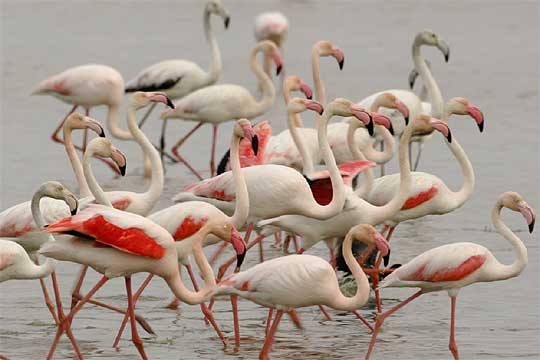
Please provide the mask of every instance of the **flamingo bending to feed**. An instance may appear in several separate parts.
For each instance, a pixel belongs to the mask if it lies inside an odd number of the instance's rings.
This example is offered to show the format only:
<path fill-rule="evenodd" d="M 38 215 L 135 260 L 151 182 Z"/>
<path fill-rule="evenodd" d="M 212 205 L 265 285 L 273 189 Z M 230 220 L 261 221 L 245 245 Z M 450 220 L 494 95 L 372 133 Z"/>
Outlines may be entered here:
<path fill-rule="evenodd" d="M 255 20 L 255 28 L 254 33 L 256 41 L 259 42 L 265 40 L 269 40 L 275 43 L 282 53 L 283 51 L 283 44 L 287 38 L 289 26 L 287 18 L 280 12 L 266 12 L 258 15 Z M 271 58 L 265 54 L 263 62 L 263 68 L 267 75 L 270 76 Z"/>
<path fill-rule="evenodd" d="M 220 223 L 224 226 L 232 226 L 235 230 L 243 227 L 247 218 L 249 210 L 249 200 L 247 188 L 239 161 L 238 149 L 240 140 L 244 138 L 252 143 L 254 152 L 257 152 L 255 136 L 251 123 L 245 119 L 236 121 L 231 142 L 233 174 L 236 192 L 236 201 L 234 214 L 230 217 L 215 207 L 205 202 L 195 201 L 177 204 L 159 211 L 147 217 L 164 228 L 173 236 L 178 256 L 178 263 L 186 267 L 193 283 L 194 289 L 199 290 L 190 262 L 190 257 L 192 253 L 192 243 L 201 236 L 205 239 L 201 246 L 205 247 L 217 243 L 220 239 L 214 236 L 206 237 L 207 228 Z M 135 294 L 134 304 L 151 279 L 151 273 Z M 176 308 L 180 302 L 176 297 L 167 307 Z M 209 312 L 205 305 L 201 304 L 202 312 Z M 124 327 L 122 327 L 116 340 L 119 340 Z M 237 268 L 239 268 L 242 259 L 238 257 Z M 125 316 L 123 326 L 127 321 L 127 315 Z M 218 336 L 223 337 L 219 331 Z"/>
<path fill-rule="evenodd" d="M 88 117 L 91 108 L 97 106 L 104 105 L 108 107 L 107 120 L 107 125 L 110 132 L 117 138 L 124 140 L 132 140 L 131 134 L 118 126 L 118 122 L 119 108 L 123 99 L 124 87 L 124 80 L 118 71 L 106 65 L 90 64 L 73 67 L 66 70 L 43 81 L 33 90 L 32 95 L 52 95 L 60 100 L 73 106 L 70 111 L 55 130 L 52 135 L 52 140 L 56 142 L 63 143 L 64 141 L 59 138 L 58 134 L 62 128 L 68 116 L 72 113 L 80 106 L 84 108 Z M 87 139 L 85 130 L 85 134 L 82 147 L 77 148 L 84 152 L 86 145 Z M 118 171 L 111 162 L 106 162 L 114 171 Z"/>
<path fill-rule="evenodd" d="M 172 150 L 176 157 L 188 167 L 202 181 L 202 177 L 178 154 L 178 148 L 201 126 L 205 123 L 211 123 L 213 127 L 213 135 L 210 165 L 211 174 L 213 177 L 215 168 L 214 163 L 217 128 L 220 123 L 243 118 L 252 119 L 265 113 L 273 105 L 275 98 L 275 91 L 274 86 L 269 76 L 265 74 L 256 58 L 259 52 L 272 56 L 277 68 L 277 75 L 282 69 L 281 56 L 278 49 L 272 41 L 262 41 L 256 45 L 251 52 L 250 61 L 251 69 L 258 79 L 262 89 L 262 97 L 258 102 L 247 89 L 239 85 L 227 84 L 222 84 L 210 86 L 200 89 L 182 98 L 176 105 L 176 109 L 163 112 L 161 116 L 163 120 L 174 118 L 199 122 L 196 126 L 176 143 Z"/>
<path fill-rule="evenodd" d="M 204 33 L 211 51 L 211 59 L 208 71 L 204 71 L 201 67 L 192 61 L 179 59 L 162 61 L 152 65 L 144 69 L 134 78 L 126 83 L 125 93 L 139 91 L 159 91 L 164 92 L 167 96 L 173 100 L 179 99 L 203 87 L 215 84 L 221 75 L 222 67 L 222 62 L 219 48 L 211 27 L 211 15 L 215 15 L 221 17 L 224 22 L 225 29 L 229 28 L 230 18 L 228 11 L 224 7 L 220 0 L 211 0 L 206 3 L 203 14 Z M 165 146 L 165 136 L 166 120 L 163 121 L 160 145 L 162 154 Z M 154 103 L 148 110 L 138 125 L 142 127 L 144 123 L 156 105 Z"/>
<path fill-rule="evenodd" d="M 267 359 L 273 339 L 283 312 L 289 312 L 297 308 L 318 305 L 325 305 L 337 310 L 352 311 L 360 308 L 368 301 L 370 289 L 368 279 L 352 254 L 351 247 L 353 240 L 359 240 L 368 245 L 374 245 L 385 257 L 389 252 L 389 245 L 383 237 L 370 225 L 357 225 L 349 231 L 344 241 L 344 248 L 345 260 L 350 267 L 357 284 L 357 291 L 353 297 L 347 297 L 342 294 L 333 267 L 326 261 L 318 257 L 310 255 L 292 255 L 273 259 L 257 265 L 245 271 L 233 274 L 220 281 L 213 292 L 213 296 L 234 294 L 263 306 L 270 308 L 267 325 L 266 340 L 259 356 L 260 359 Z M 274 308 L 277 310 L 272 326 L 268 329 Z"/>
<path fill-rule="evenodd" d="M 193 251 L 196 262 L 203 274 L 206 288 L 192 293 L 183 284 L 178 270 L 177 255 L 174 240 L 167 231 L 152 221 L 141 216 L 112 208 L 110 202 L 92 174 L 87 165 L 84 173 L 99 204 L 91 204 L 74 216 L 62 220 L 47 227 L 46 232 L 76 235 L 72 237 L 62 237 L 53 242 L 46 243 L 40 250 L 41 254 L 62 261 L 69 261 L 89 266 L 104 276 L 72 309 L 59 325 L 47 359 L 51 359 L 62 333 L 69 329 L 71 320 L 76 312 L 111 278 L 123 276 L 125 280 L 128 299 L 128 309 L 131 322 L 132 340 L 143 358 L 147 358 L 136 328 L 131 289 L 131 275 L 140 272 L 149 272 L 162 277 L 177 297 L 188 304 L 198 304 L 202 302 L 215 284 L 214 275 L 202 251 L 201 241 L 193 243 Z M 207 231 L 226 241 L 231 241 L 241 258 L 245 252 L 245 245 L 233 227 L 218 224 Z M 90 142 L 85 155 L 85 166 L 90 158 L 95 154 L 99 156 L 115 158 L 118 151 L 107 139 L 95 139 Z"/>
<path fill-rule="evenodd" d="M 518 258 L 511 265 L 501 264 L 493 254 L 485 247 L 474 243 L 466 242 L 447 244 L 427 251 L 419 255 L 406 264 L 397 269 L 380 283 L 380 287 L 401 287 L 420 288 L 420 290 L 394 307 L 377 316 L 374 330 L 369 348 L 365 358 L 369 359 L 372 350 L 379 330 L 386 318 L 416 298 L 423 294 L 436 291 L 447 291 L 451 301 L 451 317 L 449 349 L 456 360 L 459 356 L 454 334 L 456 298 L 461 288 L 479 282 L 488 282 L 504 280 L 519 276 L 528 263 L 527 250 L 522 241 L 507 226 L 501 219 L 500 215 L 502 208 L 507 208 L 513 211 L 521 213 L 525 219 L 531 234 L 534 228 L 535 214 L 533 210 L 517 192 L 507 192 L 500 195 L 491 213 L 492 222 L 498 233 L 504 237 L 512 246 Z"/>

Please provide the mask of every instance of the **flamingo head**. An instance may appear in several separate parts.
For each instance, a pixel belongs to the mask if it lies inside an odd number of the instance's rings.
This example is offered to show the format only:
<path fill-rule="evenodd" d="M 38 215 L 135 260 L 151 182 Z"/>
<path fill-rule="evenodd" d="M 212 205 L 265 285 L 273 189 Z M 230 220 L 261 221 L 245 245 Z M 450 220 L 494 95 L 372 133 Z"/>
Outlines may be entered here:
<path fill-rule="evenodd" d="M 207 226 L 211 226 L 210 234 L 211 233 L 222 240 L 231 243 L 237 255 L 237 269 L 239 269 L 244 259 L 247 249 L 244 240 L 239 232 L 231 222 L 227 222 L 225 223 L 214 224 L 207 223 Z"/>
<path fill-rule="evenodd" d="M 507 192 L 502 194 L 499 200 L 502 206 L 503 206 L 517 212 L 520 212 L 526 221 L 530 234 L 533 231 L 535 222 L 535 213 L 532 207 L 523 199 L 521 195 L 515 192 Z"/>
<path fill-rule="evenodd" d="M 390 246 L 388 242 L 372 225 L 366 224 L 360 224 L 351 228 L 346 236 L 352 240 L 357 240 L 365 243 L 369 247 L 375 246 L 381 254 L 384 260 L 384 265 L 387 266 L 389 262 L 390 252 Z"/>
<path fill-rule="evenodd" d="M 235 125 L 234 134 L 239 138 L 244 138 L 251 142 L 252 148 L 255 155 L 257 155 L 258 151 L 258 147 L 259 143 L 258 138 L 254 130 L 250 121 L 246 119 L 238 119 Z"/>
<path fill-rule="evenodd" d="M 85 158 L 94 156 L 94 155 L 105 158 L 109 158 L 113 160 L 117 165 L 119 169 L 122 176 L 124 176 L 126 172 L 126 168 L 127 162 L 126 157 L 122 151 L 115 147 L 109 139 L 105 138 L 93 138 L 88 144 L 87 149 L 84 156 Z"/>
<path fill-rule="evenodd" d="M 313 48 L 315 52 L 316 52 L 321 56 L 333 56 L 338 63 L 340 71 L 342 70 L 344 65 L 344 55 L 343 51 L 339 48 L 334 46 L 328 41 L 323 40 L 316 43 Z"/>
<path fill-rule="evenodd" d="M 375 125 L 379 125 L 384 127 L 389 130 L 390 134 L 394 136 L 394 132 L 391 120 L 388 117 L 377 112 L 369 112 L 372 118 Z"/>
<path fill-rule="evenodd" d="M 38 192 L 43 195 L 55 199 L 64 201 L 68 206 L 70 210 L 71 215 L 75 215 L 77 213 L 78 205 L 78 201 L 76 196 L 63 185 L 56 181 L 49 181 L 44 183 L 39 187 Z"/>
<path fill-rule="evenodd" d="M 105 133 L 103 128 L 101 124 L 96 120 L 87 116 L 85 116 L 77 112 L 74 112 L 68 116 L 64 124 L 64 130 L 81 129 L 90 129 L 96 133 L 99 137 L 105 137 Z"/>
<path fill-rule="evenodd" d="M 468 99 L 460 97 L 456 97 L 449 100 L 446 105 L 446 110 L 449 114 L 462 115 L 468 115 L 472 117 L 475 121 L 478 127 L 480 132 L 483 132 L 484 126 L 484 116 L 482 112 L 478 107 L 471 103 Z"/>
<path fill-rule="evenodd" d="M 372 136 L 374 132 L 374 125 L 373 118 L 370 112 L 358 105 L 354 104 L 350 101 L 342 98 L 338 98 L 331 103 L 326 108 L 332 107 L 335 114 L 340 116 L 353 117 L 360 121 L 363 125 L 368 131 L 369 135 Z"/>
<path fill-rule="evenodd" d="M 285 80 L 283 84 L 283 92 L 284 94 L 288 94 L 292 91 L 302 91 L 306 97 L 308 99 L 312 99 L 312 91 L 310 87 L 299 78 L 301 77 L 294 75 L 289 75 Z"/>
<path fill-rule="evenodd" d="M 228 12 L 224 7 L 221 1 L 219 0 L 212 0 L 207 2 L 205 9 L 205 13 L 212 14 L 222 17 L 224 24 L 225 29 L 229 28 L 230 20 L 230 16 Z"/>
<path fill-rule="evenodd" d="M 386 92 L 379 95 L 374 101 L 374 105 L 398 110 L 404 118 L 406 126 L 408 125 L 409 119 L 409 110 L 406 104 L 404 103 L 398 98 L 393 94 L 389 92 Z"/>
<path fill-rule="evenodd" d="M 147 106 L 151 103 L 155 103 L 157 102 L 162 103 L 168 106 L 170 108 L 174 110 L 175 106 L 165 93 L 161 92 L 147 92 L 137 91 L 139 92 L 134 92 L 130 99 L 129 106 L 133 108 L 134 110 L 138 110 L 143 108 Z"/>
<path fill-rule="evenodd" d="M 303 112 L 307 110 L 311 110 L 316 112 L 321 115 L 323 112 L 323 106 L 319 102 L 312 100 L 296 97 L 291 99 L 290 99 L 287 105 L 287 109 L 290 114 L 295 114 Z"/>
<path fill-rule="evenodd" d="M 437 47 L 443 54 L 447 63 L 449 61 L 450 49 L 448 43 L 441 38 L 433 32 L 429 30 L 425 30 L 417 34 L 414 41 L 414 46 L 426 45 L 431 46 Z"/>
<path fill-rule="evenodd" d="M 417 116 L 412 124 L 414 128 L 413 131 L 416 134 L 429 134 L 435 130 L 440 132 L 446 139 L 450 144 L 452 140 L 451 132 L 449 127 L 447 123 L 439 119 L 427 116 L 422 114 Z"/>

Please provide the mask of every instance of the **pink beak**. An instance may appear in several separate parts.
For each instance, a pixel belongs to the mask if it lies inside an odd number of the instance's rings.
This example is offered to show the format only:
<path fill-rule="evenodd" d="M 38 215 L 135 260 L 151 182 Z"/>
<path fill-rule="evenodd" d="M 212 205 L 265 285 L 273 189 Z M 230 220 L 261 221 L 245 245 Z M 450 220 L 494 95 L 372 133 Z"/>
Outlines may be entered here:
<path fill-rule="evenodd" d="M 371 117 L 372 116 L 374 124 L 383 126 L 387 129 L 388 129 L 391 134 L 394 135 L 394 132 L 391 120 L 387 117 L 377 112 L 370 112 Z"/>
<path fill-rule="evenodd" d="M 300 88 L 301 91 L 303 92 L 307 99 L 311 100 L 312 98 L 312 91 L 310 87 L 305 83 L 301 81 Z"/>
<path fill-rule="evenodd" d="M 171 100 L 163 93 L 154 93 L 151 97 L 150 95 L 150 100 L 154 102 L 160 102 L 165 104 L 171 108 L 172 109 L 176 108 L 175 107 Z"/>
<path fill-rule="evenodd" d="M 527 223 L 529 228 L 529 231 L 531 234 L 534 228 L 535 218 L 534 210 L 524 201 L 521 201 L 518 205 L 518 207 L 521 213 L 525 219 Z"/>
<path fill-rule="evenodd" d="M 280 53 L 277 51 L 275 51 L 272 55 L 274 61 L 276 66 L 276 76 L 280 74 L 282 69 L 282 61 Z"/>
<path fill-rule="evenodd" d="M 375 240 L 375 244 L 381 255 L 384 259 L 384 265 L 387 266 L 389 261 L 390 250 L 390 246 L 388 242 L 380 233 L 376 232 L 374 235 Z"/>
<path fill-rule="evenodd" d="M 323 107 L 319 102 L 312 100 L 308 100 L 307 109 L 317 112 L 321 116 L 324 110 Z"/>
<path fill-rule="evenodd" d="M 469 104 L 468 110 L 469 114 L 476 122 L 478 126 L 480 132 L 483 132 L 484 126 L 484 116 L 481 110 L 477 107 L 471 104 Z"/>
<path fill-rule="evenodd" d="M 246 246 L 239 232 L 233 227 L 232 230 L 231 237 L 231 241 L 234 249 L 237 254 L 237 269 L 239 269 L 244 259 L 246 251 Z"/>
<path fill-rule="evenodd" d="M 396 99 L 395 106 L 396 104 L 396 109 L 402 114 L 405 120 L 405 124 L 408 125 L 409 119 L 409 110 L 407 106 L 401 101 L 398 99 Z"/>
<path fill-rule="evenodd" d="M 431 118 L 430 122 L 434 129 L 440 132 L 446 137 L 448 142 L 451 143 L 452 138 L 450 130 L 447 124 L 444 122 L 440 120 L 435 118 Z"/>
<path fill-rule="evenodd" d="M 369 112 L 357 105 L 353 104 L 351 107 L 351 111 L 354 117 L 355 117 L 363 123 L 367 129 L 371 137 L 373 134 L 373 119 Z"/>
<path fill-rule="evenodd" d="M 342 70 L 344 65 L 344 54 L 342 50 L 336 47 L 334 47 L 333 50 L 333 55 L 336 59 L 338 63 L 340 70 Z"/>

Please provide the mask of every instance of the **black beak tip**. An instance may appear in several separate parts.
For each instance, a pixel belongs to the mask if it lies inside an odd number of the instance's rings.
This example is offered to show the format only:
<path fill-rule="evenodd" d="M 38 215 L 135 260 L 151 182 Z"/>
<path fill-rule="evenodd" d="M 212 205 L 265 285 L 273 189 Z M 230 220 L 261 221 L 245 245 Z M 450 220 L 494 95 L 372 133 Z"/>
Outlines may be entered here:
<path fill-rule="evenodd" d="M 480 132 L 482 133 L 484 129 L 484 121 L 483 121 L 479 123 L 478 122 L 478 127 Z"/>
<path fill-rule="evenodd" d="M 320 111 L 318 112 L 320 116 L 321 115 L 322 115 L 324 111 L 325 110 L 321 107 Z"/>
<path fill-rule="evenodd" d="M 282 69 L 282 65 L 279 65 L 276 70 L 276 76 L 277 76 L 281 73 Z"/>
<path fill-rule="evenodd" d="M 71 208 L 70 212 L 72 216 L 76 215 L 78 209 L 76 208 L 72 209 Z"/>
<path fill-rule="evenodd" d="M 237 254 L 237 264 L 236 266 L 238 270 L 241 266 L 243 262 L 245 257 L 246 251 L 245 251 L 241 254 Z"/>
<path fill-rule="evenodd" d="M 373 121 L 370 115 L 370 121 L 366 126 L 367 129 L 370 136 L 373 136 L 374 134 L 374 126 Z"/>
<path fill-rule="evenodd" d="M 251 142 L 252 148 L 255 155 L 259 154 L 258 153 L 259 143 L 258 136 L 256 135 L 252 138 Z"/>
<path fill-rule="evenodd" d="M 532 233 L 534 229 L 535 221 L 535 219 L 533 219 L 533 221 L 528 225 L 529 231 L 529 233 Z"/>
<path fill-rule="evenodd" d="M 230 24 L 230 17 L 226 17 L 224 21 L 225 30 L 226 28 L 227 30 Z"/>
<path fill-rule="evenodd" d="M 389 263 L 390 259 L 390 251 L 388 251 L 387 255 L 383 257 L 384 262 L 384 266 L 387 267 Z"/>
<path fill-rule="evenodd" d="M 105 138 L 106 137 L 105 133 L 103 129 L 102 128 L 99 134 L 99 137 Z"/>
<path fill-rule="evenodd" d="M 339 65 L 339 69 L 342 70 L 344 66 L 344 58 L 338 63 Z"/>
<path fill-rule="evenodd" d="M 312 95 L 310 95 L 308 96 L 305 97 L 309 100 L 312 100 Z"/>
<path fill-rule="evenodd" d="M 394 270 L 399 268 L 403 265 L 401 264 L 397 263 L 399 264 L 395 264 L 391 265 L 390 269 L 394 269 Z"/>
<path fill-rule="evenodd" d="M 119 166 L 119 169 L 122 176 L 125 176 L 126 170 L 126 165 L 122 166 Z"/>
<path fill-rule="evenodd" d="M 407 115 L 406 117 L 404 117 L 406 127 L 409 123 L 409 118 Z"/>
<path fill-rule="evenodd" d="M 449 59 L 449 55 L 451 54 L 448 53 L 446 54 L 445 55 L 445 62 L 448 63 Z"/>
<path fill-rule="evenodd" d="M 450 130 L 449 129 L 447 137 L 447 140 L 450 144 L 452 141 L 452 135 Z"/>
<path fill-rule="evenodd" d="M 409 84 L 410 89 L 413 89 L 414 87 L 414 81 L 410 81 Z"/>
<path fill-rule="evenodd" d="M 167 97 L 167 107 L 168 105 L 171 109 L 175 109 L 175 107 L 172 101 Z"/>
<path fill-rule="evenodd" d="M 391 122 L 390 121 L 390 125 L 389 129 L 388 129 L 391 135 L 394 136 L 395 133 L 394 132 L 393 126 Z"/>

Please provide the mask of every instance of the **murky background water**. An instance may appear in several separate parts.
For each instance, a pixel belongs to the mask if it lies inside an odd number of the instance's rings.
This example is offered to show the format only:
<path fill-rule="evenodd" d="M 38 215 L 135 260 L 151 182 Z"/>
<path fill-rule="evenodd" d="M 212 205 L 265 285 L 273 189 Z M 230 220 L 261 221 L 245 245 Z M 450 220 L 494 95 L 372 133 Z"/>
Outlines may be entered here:
<path fill-rule="evenodd" d="M 440 2 L 402 1 L 384 2 L 265 1 L 225 1 L 233 19 L 227 32 L 219 21 L 213 21 L 225 65 L 221 82 L 240 83 L 255 91 L 256 81 L 248 69 L 248 54 L 254 42 L 252 37 L 254 17 L 261 11 L 279 9 L 290 18 L 290 35 L 285 48 L 286 73 L 299 75 L 311 84 L 310 49 L 315 40 L 327 39 L 343 49 L 346 58 L 344 71 L 339 72 L 333 59 L 321 61 L 329 99 L 339 96 L 357 100 L 377 90 L 407 86 L 407 76 L 412 64 L 409 47 L 415 34 L 426 27 L 435 31 L 451 44 L 451 60 L 446 65 L 437 50 L 425 49 L 445 98 L 465 96 L 485 111 L 486 131 L 480 135 L 470 118 L 452 118 L 452 130 L 468 154 L 477 174 L 477 190 L 465 206 L 452 214 L 401 224 L 393 239 L 393 262 L 404 262 L 427 249 L 454 241 L 473 241 L 486 246 L 503 262 L 509 263 L 515 258 L 510 246 L 494 232 L 488 216 L 496 197 L 505 190 L 519 191 L 535 209 L 539 210 L 538 3 L 533 1 L 497 2 Z M 97 62 L 114 66 L 128 80 L 144 67 L 163 59 L 186 58 L 207 66 L 209 54 L 201 26 L 202 1 L 77 2 L 5 1 L 1 2 L 2 17 L 1 132 L 0 173 L 2 209 L 30 198 L 40 182 L 56 178 L 76 188 L 63 148 L 49 140 L 49 136 L 69 107 L 49 97 L 29 97 L 30 90 L 42 79 L 74 65 Z M 456 336 L 463 359 L 537 359 L 539 355 L 539 232 L 529 235 L 519 214 L 503 214 L 505 220 L 523 240 L 529 251 L 529 265 L 518 279 L 464 288 L 458 299 Z M 182 305 L 177 313 L 163 308 L 171 296 L 161 280 L 155 280 L 139 301 L 137 311 L 146 317 L 158 334 L 154 339 L 141 332 L 150 359 L 190 358 L 256 358 L 263 342 L 265 310 L 246 301 L 240 301 L 242 340 L 240 351 L 224 350 L 211 328 L 204 325 L 199 307 Z M 421 297 L 388 320 L 379 339 L 373 359 L 448 359 L 449 299 L 445 292 Z M 306 330 L 298 331 L 286 319 L 281 323 L 271 357 L 285 359 L 362 358 L 370 338 L 367 330 L 351 315 L 333 313 L 335 321 L 324 321 L 317 308 L 299 311 Z M 38 281 L 11 281 L 0 285 L 0 353 L 15 359 L 43 358 L 56 331 L 43 303 Z M 89 305 L 80 312 L 72 325 L 86 358 L 139 358 L 127 335 L 119 351 L 110 348 L 120 316 Z M 427 145 L 420 169 L 435 173 L 456 189 L 463 180 L 457 164 L 438 136 Z M 114 141 L 129 156 L 129 177 L 113 180 L 109 170 L 96 162 L 97 177 L 109 188 L 142 190 L 145 186 L 141 178 L 140 153 L 136 144 Z M 206 169 L 211 128 L 205 127 L 184 146 L 184 155 L 201 169 Z M 166 188 L 156 209 L 171 205 L 170 196 L 195 179 L 179 166 L 168 168 Z M 125 303 L 123 280 L 115 279 L 97 294 L 99 299 L 122 307 Z M 78 266 L 65 263 L 58 270 L 65 304 Z M 232 337 L 232 319 L 228 302 L 218 301 L 215 317 L 227 335 Z M 285 127 L 285 109 L 280 98 L 272 110 L 262 118 L 270 120 L 277 133 Z M 412 294 L 412 289 L 384 290 L 387 306 Z M 184 133 L 191 125 L 173 121 L 170 126 L 169 143 Z M 219 154 L 227 148 L 231 125 L 220 127 Z M 57 359 L 74 357 L 68 342 L 63 340 L 55 355 Z M 155 140 L 161 124 L 155 117 L 144 130 Z M 309 252 L 326 257 L 327 249 L 322 244 Z M 246 269 L 257 262 L 257 252 L 247 256 Z M 374 308 L 370 303 L 361 313 L 373 320 Z M 104 109 L 96 109 L 91 115 L 104 122 Z M 280 254 L 266 243 L 268 258 Z M 98 279 L 93 271 L 86 288 Z"/>

